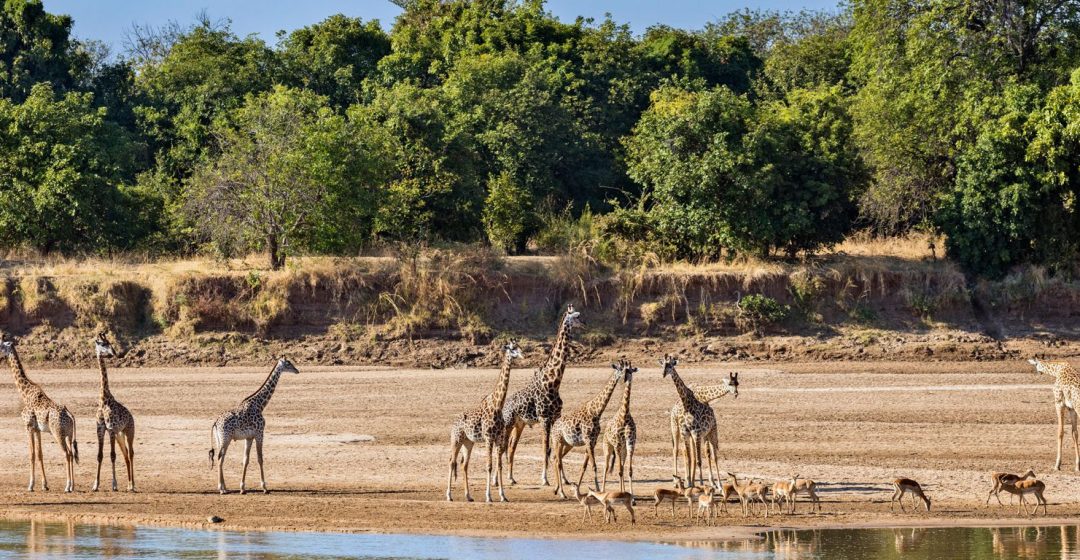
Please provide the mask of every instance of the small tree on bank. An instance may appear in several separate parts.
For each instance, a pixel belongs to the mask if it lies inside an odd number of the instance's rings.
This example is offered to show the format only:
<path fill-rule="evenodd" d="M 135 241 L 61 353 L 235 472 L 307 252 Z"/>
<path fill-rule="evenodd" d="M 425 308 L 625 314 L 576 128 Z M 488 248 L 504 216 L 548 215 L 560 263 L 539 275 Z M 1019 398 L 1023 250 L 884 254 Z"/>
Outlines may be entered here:
<path fill-rule="evenodd" d="M 347 170 L 352 158 L 345 120 L 330 109 L 325 98 L 308 91 L 279 87 L 270 92 L 248 97 L 244 106 L 216 124 L 213 132 L 219 152 L 199 166 L 191 179 L 183 210 L 193 226 L 226 255 L 249 250 L 266 250 L 271 270 L 284 267 L 286 256 L 294 246 L 312 237 L 322 223 L 333 214 L 326 204 L 331 199 L 340 202 L 342 196 L 360 187 L 349 182 Z"/>

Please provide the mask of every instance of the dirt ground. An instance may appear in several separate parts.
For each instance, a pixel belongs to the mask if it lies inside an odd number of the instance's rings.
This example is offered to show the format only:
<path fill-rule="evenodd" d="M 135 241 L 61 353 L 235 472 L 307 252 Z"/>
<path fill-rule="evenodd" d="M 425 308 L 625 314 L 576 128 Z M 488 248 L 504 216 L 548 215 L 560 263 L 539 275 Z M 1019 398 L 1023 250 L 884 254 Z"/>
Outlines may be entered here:
<path fill-rule="evenodd" d="M 269 368 L 117 368 L 110 373 L 113 394 L 136 415 L 137 493 L 103 491 L 91 494 L 97 447 L 93 421 L 98 392 L 97 370 L 30 370 L 28 375 L 76 414 L 81 457 L 74 494 L 63 494 L 63 461 L 57 444 L 44 439 L 50 491 L 28 493 L 28 441 L 18 419 L 20 402 L 9 375 L 0 385 L 0 516 L 199 526 L 211 515 L 221 516 L 226 528 L 446 533 L 481 535 L 578 536 L 688 540 L 743 534 L 761 526 L 806 527 L 873 525 L 995 524 L 1018 521 L 1015 507 L 985 505 L 990 470 L 1020 472 L 1031 465 L 1046 483 L 1050 518 L 1074 518 L 1080 511 L 1080 475 L 1072 470 L 1073 450 L 1066 447 L 1064 472 L 1054 472 L 1055 418 L 1050 381 L 1019 360 L 996 362 L 866 362 L 688 365 L 679 369 L 690 384 L 716 383 L 730 371 L 740 371 L 740 397 L 713 402 L 721 428 L 721 469 L 747 477 L 774 479 L 794 473 L 819 481 L 823 512 L 810 514 L 804 501 L 795 516 L 743 517 L 734 507 L 711 528 L 689 522 L 684 504 L 672 520 L 669 509 L 654 517 L 650 498 L 654 487 L 670 485 L 672 469 L 667 413 L 678 397 L 672 384 L 653 363 L 642 363 L 634 381 L 632 410 L 639 428 L 635 491 L 640 497 L 636 527 L 621 516 L 617 525 L 581 521 L 582 507 L 538 485 L 541 452 L 538 427 L 526 431 L 515 471 L 519 484 L 506 490 L 511 503 L 483 504 L 484 458 L 476 453 L 471 467 L 474 503 L 445 501 L 449 426 L 458 413 L 477 404 L 498 377 L 494 369 L 420 370 L 299 366 L 302 374 L 283 378 L 267 410 L 266 467 L 271 494 L 219 495 L 207 459 L 212 418 L 256 389 Z M 920 480 L 933 500 L 933 513 L 889 513 L 890 480 L 898 475 Z M 610 368 L 570 368 L 561 389 L 569 411 L 603 388 Z M 226 459 L 226 480 L 232 490 L 238 489 L 243 445 L 236 444 Z M 512 373 L 511 392 L 525 384 L 534 363 Z M 569 475 L 576 479 L 584 455 L 578 450 L 568 456 Z M 258 473 L 253 456 L 248 488 L 258 488 Z M 102 487 L 109 488 L 109 459 L 106 453 Z M 617 409 L 620 385 L 604 420 Z M 459 477 L 454 497 L 464 498 Z"/>

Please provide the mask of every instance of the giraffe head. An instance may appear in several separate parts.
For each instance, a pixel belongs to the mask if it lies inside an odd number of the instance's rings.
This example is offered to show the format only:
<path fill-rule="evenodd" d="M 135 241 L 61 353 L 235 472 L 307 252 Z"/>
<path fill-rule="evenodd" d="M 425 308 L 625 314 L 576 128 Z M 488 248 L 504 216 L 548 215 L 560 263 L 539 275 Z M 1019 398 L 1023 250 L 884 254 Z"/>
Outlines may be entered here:
<path fill-rule="evenodd" d="M 738 388 L 739 384 L 737 372 L 729 372 L 729 378 L 724 380 L 723 383 L 727 389 L 729 393 L 731 393 L 734 398 L 738 398 Z"/>
<path fill-rule="evenodd" d="M 659 364 L 663 369 L 663 377 L 667 377 L 673 373 L 678 362 L 676 357 L 666 354 L 663 359 L 659 360 Z"/>
<path fill-rule="evenodd" d="M 519 346 L 517 338 L 512 338 L 503 345 L 504 354 L 508 362 L 513 360 L 522 358 L 523 354 Z"/>
<path fill-rule="evenodd" d="M 98 357 L 114 357 L 116 354 L 109 341 L 105 332 L 100 332 L 95 339 L 95 352 Z"/>
<path fill-rule="evenodd" d="M 583 323 L 580 318 L 580 312 L 574 311 L 574 306 L 571 304 L 567 306 L 567 310 L 563 319 L 563 324 L 568 330 L 583 325 Z"/>
<path fill-rule="evenodd" d="M 283 356 L 279 358 L 276 369 L 284 373 L 300 374 L 297 369 L 287 357 Z"/>
<path fill-rule="evenodd" d="M 3 333 L 0 337 L 0 357 L 8 357 L 14 354 L 16 339 L 9 334 Z"/>
<path fill-rule="evenodd" d="M 631 383 L 633 375 L 637 370 L 637 368 L 632 366 L 631 362 L 625 359 L 623 359 L 616 363 L 611 364 L 616 376 L 621 375 L 623 383 Z"/>
<path fill-rule="evenodd" d="M 1029 364 L 1033 365 L 1038 373 L 1045 374 L 1054 375 L 1055 372 L 1051 370 L 1049 363 L 1045 361 L 1038 357 L 1028 359 Z"/>

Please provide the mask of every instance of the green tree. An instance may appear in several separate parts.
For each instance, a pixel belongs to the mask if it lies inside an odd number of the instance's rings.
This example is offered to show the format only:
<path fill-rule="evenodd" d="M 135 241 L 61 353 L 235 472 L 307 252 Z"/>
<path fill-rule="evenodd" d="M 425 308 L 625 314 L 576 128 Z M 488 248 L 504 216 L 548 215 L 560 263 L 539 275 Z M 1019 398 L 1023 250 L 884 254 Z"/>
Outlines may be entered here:
<path fill-rule="evenodd" d="M 796 90 L 786 99 L 757 107 L 724 87 L 695 92 L 667 86 L 654 93 L 652 104 L 628 141 L 631 176 L 645 184 L 650 217 L 658 239 L 676 256 L 690 258 L 717 256 L 722 249 L 766 255 L 776 248 L 790 255 L 800 251 L 813 251 L 840 240 L 850 227 L 855 213 L 854 196 L 866 183 L 867 174 L 851 137 L 851 121 L 839 88 L 810 91 Z"/>
<path fill-rule="evenodd" d="M 337 108 L 344 108 L 359 100 L 363 80 L 376 72 L 378 61 L 390 53 L 390 39 L 376 20 L 364 21 L 339 14 L 330 17 L 319 23 L 293 31 L 282 40 L 279 48 L 285 73 L 290 82 L 330 98 L 331 105 Z"/>
<path fill-rule="evenodd" d="M 90 63 L 88 54 L 78 48 L 78 43 L 71 38 L 70 33 L 73 22 L 69 16 L 48 14 L 40 0 L 6 0 L 0 9 L 0 97 L 10 98 L 18 102 L 26 99 L 34 85 L 41 82 L 49 82 L 55 91 L 65 91 L 73 88 L 80 79 Z"/>
<path fill-rule="evenodd" d="M 491 179 L 487 186 L 488 194 L 484 206 L 482 217 L 488 239 L 492 246 L 507 252 L 520 252 L 524 247 L 527 240 L 526 233 L 535 221 L 532 196 L 530 191 L 517 184 L 511 175 L 504 173 Z"/>
<path fill-rule="evenodd" d="M 85 250 L 100 252 L 133 246 L 146 233 L 147 224 L 138 217 L 132 206 L 141 196 L 122 187 L 122 180 L 131 173 L 133 149 L 125 134 L 105 119 L 105 109 L 93 107 L 92 94 L 71 92 L 57 97 L 50 84 L 42 83 L 33 87 L 23 103 L 0 98 L 0 243 L 8 247 L 28 245 L 42 252 Z"/>
<path fill-rule="evenodd" d="M 199 232 L 226 253 L 259 249 L 267 251 L 270 268 L 277 270 L 284 266 L 287 254 L 319 244 L 320 233 L 331 232 L 335 237 L 348 228 L 361 231 L 370 226 L 356 220 L 355 210 L 366 208 L 369 215 L 372 210 L 371 198 L 378 178 L 356 174 L 369 168 L 367 146 L 354 145 L 345 119 L 330 108 L 327 99 L 310 92 L 277 86 L 271 92 L 249 95 L 244 105 L 216 123 L 213 130 L 219 153 L 199 166 L 187 184 L 183 207 L 187 217 Z"/>

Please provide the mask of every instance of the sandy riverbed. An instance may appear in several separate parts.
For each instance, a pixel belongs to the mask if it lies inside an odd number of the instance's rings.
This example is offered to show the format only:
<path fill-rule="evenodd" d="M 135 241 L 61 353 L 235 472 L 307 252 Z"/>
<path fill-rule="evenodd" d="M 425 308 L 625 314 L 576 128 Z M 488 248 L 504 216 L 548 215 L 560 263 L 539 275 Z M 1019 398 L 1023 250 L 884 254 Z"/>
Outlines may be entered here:
<path fill-rule="evenodd" d="M 508 489 L 509 504 L 445 502 L 449 425 L 459 412 L 476 404 L 497 378 L 495 370 L 422 370 L 300 367 L 303 373 L 283 379 L 267 411 L 266 468 L 272 494 L 217 495 L 216 474 L 208 469 L 209 429 L 215 414 L 244 398 L 260 384 L 266 371 L 238 368 L 115 369 L 111 376 L 113 393 L 137 416 L 137 493 L 89 492 L 97 460 L 93 419 L 98 390 L 97 370 L 30 370 L 29 375 L 76 414 L 81 456 L 74 494 L 63 494 L 63 461 L 57 445 L 45 438 L 50 492 L 25 492 L 29 473 L 26 436 L 18 421 L 19 400 L 9 377 L 0 388 L 0 516 L 198 526 L 211 514 L 223 517 L 228 528 L 446 533 L 479 535 L 584 536 L 683 540 L 742 534 L 761 526 L 818 527 L 865 525 L 1014 524 L 1016 507 L 985 506 L 989 470 L 1021 471 L 1031 465 L 1046 483 L 1052 519 L 1080 515 L 1080 475 L 1070 470 L 1053 474 L 1055 419 L 1049 378 L 1036 376 L 1025 362 L 864 363 L 699 366 L 680 368 L 689 383 L 715 383 L 730 370 L 740 370 L 741 396 L 713 403 L 722 427 L 720 468 L 748 477 L 779 478 L 794 472 L 820 482 L 824 511 L 811 515 L 803 503 L 797 515 L 745 518 L 734 508 L 712 529 L 690 523 L 682 506 L 675 521 L 664 511 L 654 518 L 650 500 L 639 501 L 637 526 L 582 523 L 578 504 L 557 499 L 550 488 L 539 486 L 539 430 L 528 430 L 518 454 L 517 486 Z M 662 379 L 658 367 L 642 363 L 634 384 L 633 412 L 639 427 L 635 490 L 640 497 L 669 482 L 672 471 L 667 413 L 677 396 L 670 380 Z M 906 475 L 922 482 L 935 503 L 932 515 L 889 513 L 889 479 Z M 568 369 L 561 393 L 569 410 L 603 387 L 609 368 Z M 234 491 L 239 485 L 242 445 L 233 445 L 226 460 L 227 483 Z M 473 496 L 482 501 L 484 458 L 475 453 L 472 466 Z M 532 369 L 515 369 L 510 391 L 524 384 Z M 574 479 L 584 456 L 577 450 L 567 458 Z M 254 458 L 247 486 L 258 487 Z M 107 451 L 102 486 L 109 487 Z M 1072 448 L 1067 448 L 1065 466 L 1072 465 Z M 615 412 L 620 386 L 607 413 Z M 458 480 L 454 495 L 464 497 Z"/>

